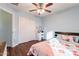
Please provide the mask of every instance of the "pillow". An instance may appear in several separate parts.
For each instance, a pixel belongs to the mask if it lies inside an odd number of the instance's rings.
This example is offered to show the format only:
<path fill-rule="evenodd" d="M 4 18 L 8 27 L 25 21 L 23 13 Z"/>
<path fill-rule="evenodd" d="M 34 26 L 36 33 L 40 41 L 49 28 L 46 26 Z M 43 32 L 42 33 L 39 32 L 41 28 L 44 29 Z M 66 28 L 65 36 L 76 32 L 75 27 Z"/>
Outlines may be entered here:
<path fill-rule="evenodd" d="M 61 34 L 57 34 L 57 38 L 56 36 L 57 39 L 62 39 Z"/>
<path fill-rule="evenodd" d="M 72 35 L 62 35 L 62 39 L 66 41 L 73 42 L 74 42 L 74 36 Z"/>
<path fill-rule="evenodd" d="M 68 35 L 61 35 L 62 39 L 68 41 L 69 41 Z"/>
<path fill-rule="evenodd" d="M 55 37 L 55 32 L 53 31 L 49 31 L 48 33 L 47 31 L 46 38 L 47 40 L 51 39 Z"/>
<path fill-rule="evenodd" d="M 75 42 L 79 43 L 79 36 L 75 36 Z"/>
<path fill-rule="evenodd" d="M 63 44 L 63 40 L 62 39 L 61 34 L 57 34 L 57 37 L 56 37 L 59 41 L 62 45 Z"/>
<path fill-rule="evenodd" d="M 79 36 L 77 36 L 69 35 L 68 38 L 70 42 L 73 42 L 78 43 L 79 39 Z"/>
<path fill-rule="evenodd" d="M 79 43 L 79 36 L 70 35 L 58 34 L 57 35 L 57 39 L 62 43 L 64 43 L 64 41 L 68 42 L 66 41 L 74 43 Z"/>
<path fill-rule="evenodd" d="M 68 38 L 70 42 L 74 42 L 74 36 L 73 35 L 69 35 Z"/>

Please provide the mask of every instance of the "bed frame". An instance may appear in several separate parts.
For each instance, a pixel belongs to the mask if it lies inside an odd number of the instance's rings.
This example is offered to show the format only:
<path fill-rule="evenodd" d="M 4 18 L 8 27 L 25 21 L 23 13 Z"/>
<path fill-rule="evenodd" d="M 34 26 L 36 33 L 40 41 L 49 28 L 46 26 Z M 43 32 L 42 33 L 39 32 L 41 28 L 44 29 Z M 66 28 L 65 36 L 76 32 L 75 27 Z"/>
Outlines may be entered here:
<path fill-rule="evenodd" d="M 79 33 L 71 32 L 55 32 L 55 35 L 60 34 L 68 35 L 72 35 L 79 36 Z"/>

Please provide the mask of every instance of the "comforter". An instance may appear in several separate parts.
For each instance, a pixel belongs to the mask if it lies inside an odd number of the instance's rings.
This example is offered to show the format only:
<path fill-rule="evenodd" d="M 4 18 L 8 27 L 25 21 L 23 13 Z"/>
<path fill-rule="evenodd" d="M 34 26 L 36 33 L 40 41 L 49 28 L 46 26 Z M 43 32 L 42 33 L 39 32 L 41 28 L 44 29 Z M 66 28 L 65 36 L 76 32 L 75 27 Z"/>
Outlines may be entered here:
<path fill-rule="evenodd" d="M 29 55 L 33 54 L 35 56 L 73 56 L 73 53 L 67 49 L 66 48 L 66 47 L 59 42 L 56 38 L 52 38 L 54 39 L 51 39 L 47 41 L 40 42 L 33 45 L 31 47 L 28 53 L 26 54 Z"/>

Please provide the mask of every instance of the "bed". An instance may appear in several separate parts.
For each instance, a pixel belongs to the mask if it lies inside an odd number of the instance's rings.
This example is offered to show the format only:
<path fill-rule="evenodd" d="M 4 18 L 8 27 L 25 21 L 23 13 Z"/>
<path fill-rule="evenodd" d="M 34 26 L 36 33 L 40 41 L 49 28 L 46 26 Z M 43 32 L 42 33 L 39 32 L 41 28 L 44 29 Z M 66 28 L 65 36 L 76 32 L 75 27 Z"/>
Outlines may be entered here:
<path fill-rule="evenodd" d="M 34 56 L 79 56 L 79 33 L 65 32 L 55 32 L 55 36 L 57 37 L 53 38 L 52 38 L 46 41 L 40 42 L 32 45 L 28 53 L 26 54 L 29 56 L 33 55 Z"/>

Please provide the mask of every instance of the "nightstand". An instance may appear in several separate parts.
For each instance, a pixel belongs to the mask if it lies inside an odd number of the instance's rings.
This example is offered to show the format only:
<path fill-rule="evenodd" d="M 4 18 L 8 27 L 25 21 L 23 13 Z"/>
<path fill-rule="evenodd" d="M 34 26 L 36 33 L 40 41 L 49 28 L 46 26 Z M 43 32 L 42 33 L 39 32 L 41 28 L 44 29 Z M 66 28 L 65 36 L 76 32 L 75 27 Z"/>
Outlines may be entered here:
<path fill-rule="evenodd" d="M 46 39 L 41 39 L 41 41 L 46 41 Z"/>

